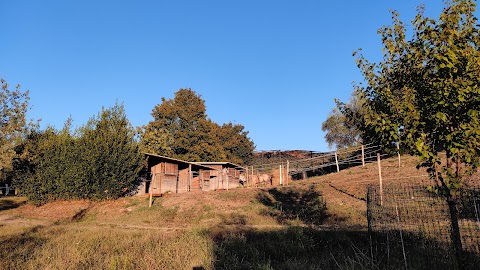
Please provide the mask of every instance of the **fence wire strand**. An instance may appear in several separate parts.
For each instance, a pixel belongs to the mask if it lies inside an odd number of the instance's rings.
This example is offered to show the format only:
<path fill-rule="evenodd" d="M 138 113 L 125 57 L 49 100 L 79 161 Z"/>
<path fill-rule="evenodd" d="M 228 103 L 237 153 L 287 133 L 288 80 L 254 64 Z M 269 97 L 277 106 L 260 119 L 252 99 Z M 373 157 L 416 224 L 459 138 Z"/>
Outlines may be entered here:
<path fill-rule="evenodd" d="M 368 187 L 367 196 L 367 218 L 373 246 L 376 251 L 377 260 L 385 259 L 382 254 L 394 252 L 400 254 L 406 245 L 415 245 L 415 249 L 419 249 L 424 252 L 430 251 L 442 268 L 455 269 L 454 256 L 451 239 L 451 217 L 448 205 L 444 197 L 440 197 L 429 189 L 426 184 L 394 184 L 383 187 L 383 192 L 376 186 L 372 185 Z M 480 187 L 459 190 L 457 200 L 458 221 L 463 252 L 463 259 L 468 269 L 476 269 L 480 263 L 480 206 Z M 404 260 L 417 265 L 413 269 L 426 267 L 435 268 L 431 265 L 418 265 L 418 254 L 409 253 Z M 402 234 L 409 237 L 403 245 L 398 242 Z"/>

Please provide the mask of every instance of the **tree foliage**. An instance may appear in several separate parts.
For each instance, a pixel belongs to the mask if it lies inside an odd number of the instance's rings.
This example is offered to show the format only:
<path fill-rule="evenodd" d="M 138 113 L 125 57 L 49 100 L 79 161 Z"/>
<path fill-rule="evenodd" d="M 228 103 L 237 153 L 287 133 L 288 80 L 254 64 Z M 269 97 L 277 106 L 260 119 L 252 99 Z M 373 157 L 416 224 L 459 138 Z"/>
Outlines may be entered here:
<path fill-rule="evenodd" d="M 335 98 L 336 107 L 333 108 L 326 120 L 322 124 L 322 131 L 326 132 L 325 139 L 331 149 L 334 145 L 338 149 L 355 146 L 365 141 L 366 134 L 363 128 L 364 119 L 363 118 L 364 114 L 361 101 L 354 93 L 348 103 L 344 103 L 336 99 Z"/>
<path fill-rule="evenodd" d="M 82 178 L 87 182 L 82 184 L 82 186 L 89 186 L 89 190 L 86 196 L 90 198 L 106 199 L 116 198 L 124 194 L 124 192 L 133 188 L 142 164 L 142 156 L 138 149 L 138 145 L 134 138 L 135 136 L 135 131 L 128 120 L 125 113 L 123 105 L 116 104 L 114 107 L 107 109 L 102 109 L 98 116 L 90 119 L 87 124 L 81 130 L 82 133 L 79 142 L 79 149 L 86 159 L 83 163 L 91 165 L 85 167 L 83 171 L 84 174 Z"/>
<path fill-rule="evenodd" d="M 456 248 L 458 261 L 460 262 L 461 245 L 455 203 L 458 192 L 465 183 L 465 177 L 477 170 L 480 160 L 480 47 L 479 26 L 475 17 L 476 5 L 474 1 L 462 0 L 448 1 L 438 20 L 428 18 L 423 15 L 424 7 L 420 8 L 418 14 L 412 22 L 414 36 L 408 41 L 406 37 L 406 28 L 396 12 L 392 12 L 393 24 L 379 29 L 383 45 L 383 60 L 378 63 L 370 63 L 360 54 L 357 61 L 365 79 L 366 85 L 359 85 L 357 94 L 364 100 L 366 109 L 365 122 L 375 131 L 380 142 L 387 147 L 394 142 L 401 142 L 403 147 L 413 154 L 420 157 L 420 166 L 426 167 L 435 183 L 432 189 L 447 199 L 452 219 L 452 239 Z M 447 161 L 442 163 L 441 153 L 446 152 Z"/>
<path fill-rule="evenodd" d="M 434 178 L 439 180 L 438 185 L 447 196 L 461 185 L 461 162 L 466 168 L 463 174 L 470 174 L 479 166 L 480 148 L 480 90 L 479 86 L 480 74 L 479 28 L 474 13 L 477 7 L 473 1 L 458 1 L 449 2 L 438 20 L 424 17 L 422 7 L 412 23 L 414 34 L 411 40 L 406 40 L 406 30 L 397 13 L 393 12 L 393 25 L 379 29 L 384 46 L 383 60 L 379 63 L 370 63 L 361 54 L 357 61 L 366 81 L 366 86 L 360 86 L 358 94 L 365 100 L 367 110 L 366 119 L 368 125 L 374 128 L 384 146 L 399 141 L 412 153 L 421 158 L 421 166 L 427 167 Z M 444 150 L 449 161 L 442 165 L 440 154 Z"/>
<path fill-rule="evenodd" d="M 12 170 L 12 160 L 15 154 L 14 148 L 20 142 L 28 127 L 26 116 L 29 98 L 28 91 L 22 92 L 19 85 L 14 90 L 10 90 L 8 84 L 5 80 L 0 79 L 1 86 L 0 93 L 0 176 Z M 4 177 L 0 177 L 0 181 L 4 179 Z"/>
<path fill-rule="evenodd" d="M 136 185 L 136 178 L 141 168 L 143 158 L 138 149 L 138 143 L 134 140 L 135 132 L 126 117 L 123 106 L 117 104 L 113 107 L 108 109 L 102 109 L 98 116 L 91 118 L 88 123 L 79 129 L 72 135 L 71 130 L 71 119 L 67 120 L 64 128 L 58 131 L 51 127 L 44 130 L 32 130 L 23 143 L 15 148 L 19 157 L 14 161 L 15 174 L 14 183 L 17 188 L 32 201 L 38 203 L 60 199 L 113 199 L 123 195 Z"/>
<path fill-rule="evenodd" d="M 226 160 L 239 164 L 245 164 L 253 159 L 253 155 L 254 145 L 252 141 L 248 138 L 248 133 L 243 125 L 230 123 L 223 124 L 223 125 L 219 127 L 218 137 L 220 144 L 223 148 L 226 158 Z"/>
<path fill-rule="evenodd" d="M 21 194 L 25 195 L 34 202 L 40 202 L 58 199 L 68 199 L 72 198 L 72 192 L 76 187 L 71 180 L 77 172 L 78 168 L 73 166 L 73 162 L 77 162 L 77 152 L 74 145 L 74 140 L 67 128 L 57 132 L 53 127 L 49 127 L 43 131 L 37 130 L 32 131 L 23 142 L 16 148 L 19 158 L 14 160 L 14 170 L 15 174 L 14 183 L 15 187 L 19 189 Z"/>
<path fill-rule="evenodd" d="M 244 126 L 230 123 L 220 126 L 209 119 L 206 113 L 205 101 L 200 96 L 190 89 L 181 89 L 175 93 L 174 99 L 168 100 L 162 97 L 162 103 L 154 107 L 152 111 L 153 120 L 144 127 L 144 131 L 141 137 L 141 147 L 143 151 L 177 158 L 190 161 L 224 161 L 226 160 L 243 164 L 251 160 L 253 156 L 254 144 L 248 137 L 248 132 L 244 130 Z"/>

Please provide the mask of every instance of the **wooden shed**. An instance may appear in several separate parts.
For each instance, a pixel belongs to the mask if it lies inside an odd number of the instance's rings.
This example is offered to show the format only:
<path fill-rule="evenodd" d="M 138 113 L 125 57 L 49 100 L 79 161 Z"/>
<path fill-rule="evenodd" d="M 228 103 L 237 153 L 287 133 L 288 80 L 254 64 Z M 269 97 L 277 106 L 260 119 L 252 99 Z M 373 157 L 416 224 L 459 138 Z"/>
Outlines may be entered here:
<path fill-rule="evenodd" d="M 233 163 L 227 162 L 194 162 L 195 164 L 209 167 L 215 170 L 206 170 L 200 169 L 200 171 L 203 175 L 203 190 L 210 190 L 229 189 L 234 188 L 245 185 L 244 178 L 245 168 Z"/>
<path fill-rule="evenodd" d="M 138 195 L 146 195 L 152 192 L 153 196 L 160 196 L 169 193 L 180 193 L 192 191 L 198 191 L 203 190 L 203 185 L 205 180 L 209 180 L 211 174 L 210 171 L 215 171 L 215 169 L 205 165 L 193 163 L 163 156 L 152 154 L 146 154 L 148 166 L 147 169 L 148 175 L 144 184 L 140 186 Z"/>

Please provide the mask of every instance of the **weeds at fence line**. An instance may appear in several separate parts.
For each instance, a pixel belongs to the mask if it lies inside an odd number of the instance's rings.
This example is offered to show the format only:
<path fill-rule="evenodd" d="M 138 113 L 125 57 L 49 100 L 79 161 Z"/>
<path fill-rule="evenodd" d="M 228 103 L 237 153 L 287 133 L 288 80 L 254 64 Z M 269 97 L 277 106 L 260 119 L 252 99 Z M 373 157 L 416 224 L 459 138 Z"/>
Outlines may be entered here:
<path fill-rule="evenodd" d="M 450 237 L 451 229 L 451 224 L 448 205 L 445 199 L 427 190 L 427 185 L 418 183 L 416 184 L 401 184 L 391 185 L 383 188 L 383 204 L 380 203 L 380 197 L 379 186 L 369 186 L 367 193 L 367 215 L 371 254 L 372 259 L 379 265 L 387 264 L 406 269 L 455 269 L 454 253 Z M 480 263 L 480 188 L 470 188 L 460 190 L 457 207 L 459 218 L 460 236 L 462 241 L 463 259 L 466 264 L 467 269 L 476 269 Z"/>

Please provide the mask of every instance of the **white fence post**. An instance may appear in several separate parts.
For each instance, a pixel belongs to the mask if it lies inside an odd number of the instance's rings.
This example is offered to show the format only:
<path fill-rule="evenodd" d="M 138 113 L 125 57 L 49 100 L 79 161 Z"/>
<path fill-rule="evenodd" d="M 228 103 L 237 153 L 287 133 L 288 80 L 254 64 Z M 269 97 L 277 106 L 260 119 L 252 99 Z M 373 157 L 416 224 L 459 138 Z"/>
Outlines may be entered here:
<path fill-rule="evenodd" d="M 379 176 L 380 194 L 380 205 L 383 206 L 383 183 L 382 179 L 381 164 L 380 153 L 377 153 L 377 158 L 378 168 Z"/>
<path fill-rule="evenodd" d="M 401 163 L 400 148 L 400 142 L 397 142 L 397 146 L 398 160 L 398 167 L 401 168 Z"/>
<path fill-rule="evenodd" d="M 361 147 L 362 155 L 362 167 L 365 167 L 365 163 L 364 152 L 364 146 L 362 143 L 362 149 Z"/>
<path fill-rule="evenodd" d="M 226 177 L 226 189 L 228 192 L 229 188 L 229 179 L 228 170 L 227 168 Z"/>
<path fill-rule="evenodd" d="M 337 151 L 335 151 L 335 158 L 337 170 L 338 173 L 339 171 L 339 167 L 338 158 Z"/>
<path fill-rule="evenodd" d="M 189 169 L 188 174 L 189 172 L 189 176 L 188 179 L 189 177 L 188 191 L 191 191 L 192 179 L 192 164 L 189 164 Z"/>
<path fill-rule="evenodd" d="M 287 161 L 286 176 L 286 185 L 288 185 L 289 177 L 289 170 L 290 164 L 288 159 Z"/>
<path fill-rule="evenodd" d="M 154 183 L 155 175 L 154 173 L 150 182 L 149 191 L 150 195 L 149 193 L 149 207 L 152 207 L 153 199 L 153 191 Z"/>
<path fill-rule="evenodd" d="M 279 169 L 280 181 L 280 185 L 283 185 L 282 168 L 282 165 L 279 165 Z"/>

